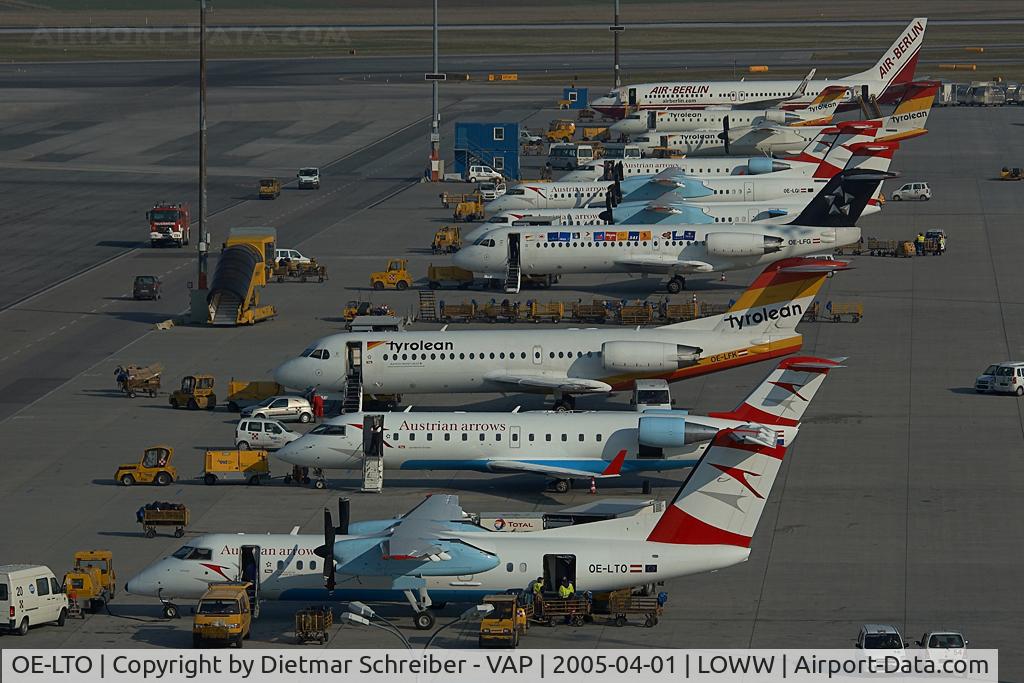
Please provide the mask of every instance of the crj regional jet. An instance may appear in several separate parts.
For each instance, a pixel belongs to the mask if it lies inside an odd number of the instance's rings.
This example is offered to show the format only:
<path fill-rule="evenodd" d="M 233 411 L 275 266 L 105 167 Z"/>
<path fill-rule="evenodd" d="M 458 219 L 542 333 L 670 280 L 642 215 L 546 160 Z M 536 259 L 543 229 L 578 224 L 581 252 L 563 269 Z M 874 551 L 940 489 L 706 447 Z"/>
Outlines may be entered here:
<path fill-rule="evenodd" d="M 794 329 L 829 274 L 849 267 L 849 263 L 829 258 L 791 258 L 770 264 L 724 314 L 651 328 L 611 329 L 454 330 L 347 333 L 326 336 L 307 347 L 298 357 L 285 361 L 274 370 L 275 381 L 288 388 L 304 389 L 315 387 L 325 394 L 345 397 L 348 404 L 361 405 L 363 394 L 534 392 L 555 394 L 556 406 L 573 408 L 575 394 L 599 393 L 629 389 L 636 378 L 660 378 L 672 381 L 798 352 L 803 339 Z"/>
<path fill-rule="evenodd" d="M 751 541 L 789 446 L 767 445 L 750 437 L 750 431 L 726 429 L 719 432 L 664 511 L 526 533 L 494 532 L 470 523 L 454 495 L 433 494 L 401 518 L 349 525 L 344 515 L 337 529 L 326 509 L 323 535 L 221 533 L 196 536 L 170 556 L 149 566 L 126 583 L 127 593 L 161 598 L 166 616 L 179 613 L 174 601 L 199 599 L 211 581 L 243 579 L 254 583 L 257 599 L 313 602 L 363 600 L 377 602 L 409 601 L 417 628 L 430 629 L 435 620 L 428 609 L 433 602 L 477 602 L 486 595 L 523 587 L 535 577 L 542 576 L 548 592 L 567 576 L 579 591 L 604 592 L 730 567 L 749 559 Z M 813 362 L 806 367 L 807 373 L 824 373 L 828 369 Z"/>
<path fill-rule="evenodd" d="M 802 81 L 785 81 L 763 80 L 712 82 L 673 82 L 638 84 L 616 88 L 605 97 L 592 101 L 589 105 L 595 110 L 610 117 L 621 118 L 636 110 L 697 109 L 711 107 L 741 109 L 764 109 L 770 107 L 794 109 L 807 107 L 825 88 L 838 85 L 850 88 L 844 102 L 849 103 L 855 98 L 875 96 L 882 103 L 889 101 L 891 87 L 913 81 L 920 49 L 923 43 L 927 24 L 927 18 L 914 18 L 872 68 L 856 74 L 835 80 L 813 80 L 806 84 L 805 92 L 801 92 Z"/>
<path fill-rule="evenodd" d="M 313 469 L 319 489 L 325 487 L 324 469 L 363 469 L 365 452 L 378 451 L 386 470 L 443 470 L 534 474 L 552 478 L 555 492 L 569 492 L 572 477 L 599 479 L 693 467 L 720 429 L 750 430 L 750 439 L 766 446 L 791 445 L 799 429 L 799 423 L 830 368 L 839 367 L 838 360 L 792 357 L 784 359 L 735 410 L 702 416 L 671 409 L 572 412 L 542 411 L 494 413 L 448 412 L 425 412 L 351 413 L 332 418 L 276 452 L 274 456 L 289 464 Z M 373 428 L 381 433 L 375 441 L 367 432 Z"/>

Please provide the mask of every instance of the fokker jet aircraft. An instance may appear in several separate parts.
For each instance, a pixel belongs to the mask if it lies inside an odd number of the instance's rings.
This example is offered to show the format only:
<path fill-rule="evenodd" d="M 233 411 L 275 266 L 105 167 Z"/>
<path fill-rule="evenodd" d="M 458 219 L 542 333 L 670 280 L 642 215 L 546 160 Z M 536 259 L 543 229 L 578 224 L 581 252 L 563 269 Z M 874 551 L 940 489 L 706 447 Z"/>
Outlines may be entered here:
<path fill-rule="evenodd" d="M 636 378 L 660 378 L 672 381 L 798 352 L 803 339 L 794 329 L 829 274 L 849 267 L 849 263 L 829 258 L 789 258 L 766 267 L 726 313 L 653 328 L 547 329 L 499 329 L 343 333 L 325 337 L 309 345 L 299 356 L 285 361 L 273 371 L 277 383 L 295 389 L 317 388 L 320 392 L 341 397 L 357 411 L 365 394 L 533 392 L 555 394 L 557 406 L 574 407 L 573 395 L 629 389 Z"/>
<path fill-rule="evenodd" d="M 605 592 L 726 568 L 749 559 L 751 541 L 788 447 L 766 444 L 749 429 L 720 431 L 664 511 L 526 533 L 505 533 L 486 530 L 467 521 L 455 495 L 434 494 L 401 518 L 349 525 L 344 518 L 336 529 L 326 509 L 323 535 L 229 533 L 200 535 L 130 579 L 126 585 L 128 593 L 161 598 L 167 615 L 179 612 L 173 601 L 199 599 L 211 581 L 240 579 L 253 582 L 256 600 L 335 601 L 410 602 L 417 628 L 429 629 L 435 621 L 427 608 L 437 602 L 476 602 L 487 595 L 525 586 L 534 577 L 543 576 L 546 590 L 553 590 L 567 576 L 579 591 Z M 801 369 L 811 374 L 828 370 L 813 364 Z"/>
<path fill-rule="evenodd" d="M 286 463 L 314 469 L 318 488 L 325 487 L 324 469 L 362 469 L 366 452 L 379 449 L 386 470 L 464 470 L 494 473 L 530 473 L 552 478 L 556 492 L 567 493 L 573 477 L 599 479 L 693 467 L 718 430 L 768 429 L 750 437 L 767 446 L 790 445 L 798 433 L 800 421 L 830 368 L 839 367 L 837 360 L 790 356 L 782 361 L 735 410 L 699 416 L 680 410 L 558 412 L 540 411 L 498 413 L 448 412 L 425 412 L 351 413 L 332 418 L 273 454 Z M 373 428 L 380 433 L 375 440 L 367 432 Z"/>
<path fill-rule="evenodd" d="M 713 107 L 739 109 L 762 109 L 770 107 L 793 109 L 805 107 L 826 88 L 838 85 L 848 87 L 851 93 L 844 100 L 850 104 L 856 96 L 865 99 L 874 96 L 881 102 L 885 102 L 892 86 L 903 84 L 913 80 L 920 49 L 923 43 L 927 24 L 927 18 L 915 18 L 888 49 L 870 69 L 850 76 L 834 80 L 812 80 L 807 84 L 805 92 L 798 94 L 801 82 L 793 81 L 762 80 L 713 82 L 672 82 L 637 84 L 614 89 L 606 96 L 592 101 L 590 107 L 607 116 L 620 118 L 635 110 L 648 110 L 699 109 Z"/>

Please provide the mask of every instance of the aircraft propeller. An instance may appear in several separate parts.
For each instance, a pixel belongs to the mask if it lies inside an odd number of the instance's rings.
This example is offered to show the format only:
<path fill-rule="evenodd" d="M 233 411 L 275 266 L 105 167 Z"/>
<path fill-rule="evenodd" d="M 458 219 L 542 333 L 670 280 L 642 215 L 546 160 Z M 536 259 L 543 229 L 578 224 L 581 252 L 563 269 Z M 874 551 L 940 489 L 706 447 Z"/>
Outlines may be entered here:
<path fill-rule="evenodd" d="M 329 510 L 324 507 L 324 545 L 320 546 L 314 550 L 314 554 L 323 559 L 323 573 L 325 585 L 328 591 L 333 591 L 335 587 L 335 562 L 334 557 L 335 531 Z M 339 498 L 339 508 L 342 506 Z M 347 521 L 344 521 L 345 526 L 347 527 Z"/>

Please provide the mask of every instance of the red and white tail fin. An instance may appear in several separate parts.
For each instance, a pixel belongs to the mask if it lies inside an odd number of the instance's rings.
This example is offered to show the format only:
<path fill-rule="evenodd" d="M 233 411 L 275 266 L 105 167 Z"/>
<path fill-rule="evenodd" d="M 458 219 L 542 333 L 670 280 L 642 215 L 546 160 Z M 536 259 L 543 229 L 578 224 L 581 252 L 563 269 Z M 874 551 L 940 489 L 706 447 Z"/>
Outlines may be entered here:
<path fill-rule="evenodd" d="M 768 446 L 748 438 L 744 430 L 724 429 L 717 434 L 647 538 L 650 542 L 691 545 L 721 545 L 748 548 L 787 450 L 785 446 Z"/>
<path fill-rule="evenodd" d="M 923 81 L 907 84 L 901 88 L 902 95 L 892 114 L 881 119 L 882 126 L 876 135 L 876 141 L 900 141 L 923 135 L 927 132 L 925 127 L 936 96 L 942 85 L 937 81 Z"/>
<path fill-rule="evenodd" d="M 734 411 L 709 413 L 711 417 L 744 421 L 769 426 L 796 426 L 825 379 L 829 371 L 843 366 L 839 363 L 846 359 L 836 359 L 799 356 L 785 359 L 748 396 Z"/>
<path fill-rule="evenodd" d="M 844 82 L 868 85 L 871 93 L 877 96 L 880 102 L 891 102 L 889 88 L 913 81 L 920 50 L 923 43 L 927 25 L 927 18 L 914 18 L 872 68 L 842 79 Z"/>
<path fill-rule="evenodd" d="M 844 121 L 823 129 L 814 136 L 799 154 L 784 158 L 789 161 L 797 161 L 817 164 L 812 177 L 819 178 L 830 178 L 846 166 L 852 154 L 850 146 L 859 143 L 872 141 L 882 125 L 882 121 Z"/>

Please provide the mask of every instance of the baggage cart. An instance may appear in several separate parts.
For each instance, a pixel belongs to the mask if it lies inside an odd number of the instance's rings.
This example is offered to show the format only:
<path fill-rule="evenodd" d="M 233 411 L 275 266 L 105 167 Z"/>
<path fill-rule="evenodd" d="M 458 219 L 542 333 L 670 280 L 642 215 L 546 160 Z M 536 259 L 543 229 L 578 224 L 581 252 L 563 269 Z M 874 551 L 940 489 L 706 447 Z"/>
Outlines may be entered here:
<path fill-rule="evenodd" d="M 488 303 L 477 310 L 477 318 L 493 323 L 500 322 L 507 322 L 511 323 L 516 321 L 518 314 L 519 304 L 506 299 L 501 302 L 494 302 Z"/>
<path fill-rule="evenodd" d="M 456 304 L 451 304 L 441 301 L 439 305 L 439 316 L 441 321 L 446 323 L 455 321 L 470 322 L 475 316 L 476 310 L 476 306 L 475 302 Z"/>
<path fill-rule="evenodd" d="M 141 522 L 146 538 L 154 538 L 157 534 L 156 527 L 174 527 L 174 537 L 181 538 L 184 534 L 184 529 L 189 525 L 189 510 L 183 505 L 178 504 L 175 508 L 166 509 L 143 509 Z"/>
<path fill-rule="evenodd" d="M 867 241 L 867 252 L 872 256 L 897 256 L 901 246 L 900 240 L 881 240 L 869 237 Z M 913 249 L 912 243 L 910 248 Z"/>
<path fill-rule="evenodd" d="M 556 324 L 560 322 L 564 316 L 565 310 L 564 303 L 560 302 L 540 302 L 528 300 L 525 306 L 520 307 L 519 314 L 520 320 L 528 320 L 537 323 L 544 321 L 548 321 Z"/>
<path fill-rule="evenodd" d="M 614 308 L 608 301 L 602 300 L 594 300 L 590 303 L 576 302 L 571 305 L 571 313 L 573 320 L 588 323 L 605 323 L 611 315 Z"/>
<path fill-rule="evenodd" d="M 625 626 L 629 621 L 629 616 L 639 616 L 643 617 L 645 627 L 651 628 L 658 624 L 659 618 L 663 612 L 663 601 L 658 597 L 633 595 L 630 588 L 611 592 L 607 603 L 609 620 L 617 627 Z"/>
<path fill-rule="evenodd" d="M 328 606 L 304 608 L 295 613 L 295 632 L 296 642 L 300 644 L 316 641 L 324 645 L 330 638 L 329 630 L 333 625 L 333 610 Z"/>
<path fill-rule="evenodd" d="M 131 399 L 140 394 L 145 394 L 154 398 L 161 387 L 161 380 L 162 366 L 157 363 L 146 366 L 129 365 L 119 366 L 115 369 L 115 376 L 120 390 Z"/>
<path fill-rule="evenodd" d="M 206 450 L 203 478 L 205 484 L 214 486 L 218 481 L 227 482 L 245 482 L 251 485 L 259 485 L 270 478 L 268 455 L 267 450 L 237 450 Z"/>
<path fill-rule="evenodd" d="M 583 626 L 586 621 L 591 615 L 591 602 L 584 597 L 576 597 L 566 599 L 554 598 L 544 598 L 535 604 L 534 620 L 544 625 L 551 627 L 560 622 L 577 627 Z"/>
<path fill-rule="evenodd" d="M 648 303 L 622 306 L 619 311 L 619 317 L 622 324 L 631 325 L 641 325 L 648 324 L 653 321 L 654 315 L 654 309 L 652 305 Z"/>
<path fill-rule="evenodd" d="M 287 281 L 294 282 L 323 282 L 328 279 L 325 266 L 321 265 L 314 261 L 308 263 L 285 260 L 281 260 L 273 269 L 272 277 L 279 283 Z"/>
<path fill-rule="evenodd" d="M 853 323 L 858 323 L 863 317 L 863 303 L 837 303 L 829 302 L 824 306 L 815 300 L 808 308 L 802 317 L 803 322 L 816 322 L 820 321 L 839 322 L 846 320 Z"/>

